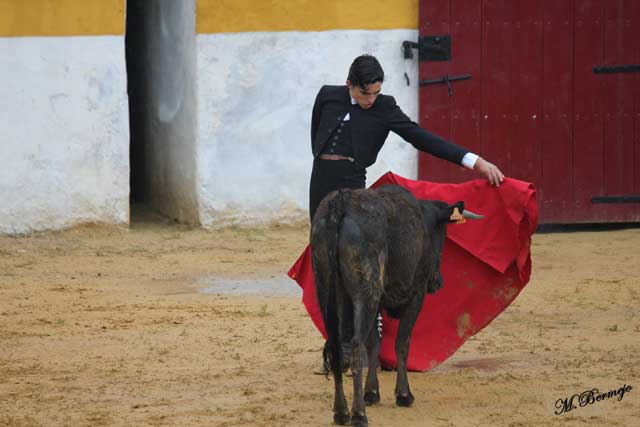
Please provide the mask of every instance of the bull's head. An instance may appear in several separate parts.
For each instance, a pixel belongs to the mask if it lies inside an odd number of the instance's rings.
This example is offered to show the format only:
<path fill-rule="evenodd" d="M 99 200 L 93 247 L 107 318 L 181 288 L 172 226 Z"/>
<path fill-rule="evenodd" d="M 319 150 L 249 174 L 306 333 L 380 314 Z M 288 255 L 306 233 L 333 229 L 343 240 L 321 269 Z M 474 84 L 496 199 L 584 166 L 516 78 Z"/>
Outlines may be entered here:
<path fill-rule="evenodd" d="M 459 224 L 464 223 L 466 219 L 481 219 L 485 217 L 483 216 L 472 212 L 464 208 L 464 202 L 459 201 L 452 205 L 439 201 L 422 200 L 420 203 L 422 208 L 424 217 L 429 226 L 434 226 L 438 224 L 454 223 Z"/>
<path fill-rule="evenodd" d="M 427 284 L 427 293 L 435 293 L 442 285 L 443 281 L 440 272 L 440 265 L 446 232 L 446 225 L 450 223 L 463 223 L 467 219 L 480 219 L 484 217 L 464 209 L 464 202 L 460 201 L 452 205 L 439 201 L 420 200 L 420 206 L 422 210 L 424 231 L 428 242 L 425 246 L 427 253 L 427 258 L 432 263 L 430 270 L 433 274 Z"/>
<path fill-rule="evenodd" d="M 464 202 L 460 201 L 452 206 L 453 208 L 452 213 L 449 218 L 449 221 L 458 224 L 464 223 L 466 219 L 482 219 L 485 217 L 482 215 L 476 214 L 468 210 L 464 210 Z"/>

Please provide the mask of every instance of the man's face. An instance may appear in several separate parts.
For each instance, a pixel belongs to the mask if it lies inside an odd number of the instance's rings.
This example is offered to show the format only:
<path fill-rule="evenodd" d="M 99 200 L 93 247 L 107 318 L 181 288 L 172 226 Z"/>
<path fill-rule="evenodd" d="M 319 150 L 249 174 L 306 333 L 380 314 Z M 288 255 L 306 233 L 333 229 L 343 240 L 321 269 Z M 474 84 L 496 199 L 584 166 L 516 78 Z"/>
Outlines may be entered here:
<path fill-rule="evenodd" d="M 349 87 L 350 95 L 357 103 L 361 108 L 365 109 L 369 109 L 374 103 L 381 90 L 382 82 L 377 82 L 370 84 L 368 84 L 363 88 L 359 86 L 352 85 L 348 79 L 347 81 L 347 86 Z"/>

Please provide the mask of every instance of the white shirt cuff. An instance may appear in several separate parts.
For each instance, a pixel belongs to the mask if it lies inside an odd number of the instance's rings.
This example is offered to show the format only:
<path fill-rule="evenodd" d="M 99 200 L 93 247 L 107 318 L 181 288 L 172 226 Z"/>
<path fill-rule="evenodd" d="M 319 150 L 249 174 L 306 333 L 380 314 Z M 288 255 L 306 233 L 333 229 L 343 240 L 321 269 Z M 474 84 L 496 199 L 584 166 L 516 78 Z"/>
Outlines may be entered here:
<path fill-rule="evenodd" d="M 477 160 L 480 157 L 474 153 L 468 152 L 463 157 L 461 162 L 462 166 L 463 166 L 469 169 L 473 169 Z"/>

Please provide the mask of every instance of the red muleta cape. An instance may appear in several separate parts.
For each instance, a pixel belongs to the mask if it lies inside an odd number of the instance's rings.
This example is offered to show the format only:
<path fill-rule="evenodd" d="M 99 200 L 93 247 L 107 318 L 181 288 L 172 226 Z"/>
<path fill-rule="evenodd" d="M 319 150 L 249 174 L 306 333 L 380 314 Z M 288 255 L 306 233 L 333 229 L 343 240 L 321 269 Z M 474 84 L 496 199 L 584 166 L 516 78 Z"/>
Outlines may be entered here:
<path fill-rule="evenodd" d="M 448 224 L 441 268 L 444 286 L 433 295 L 427 295 L 413 331 L 408 358 L 408 369 L 415 371 L 426 371 L 440 364 L 450 356 L 469 338 L 486 326 L 512 302 L 529 280 L 531 271 L 530 244 L 532 235 L 537 227 L 538 213 L 534 187 L 531 183 L 506 178 L 499 188 L 491 187 L 486 180 L 476 180 L 458 184 L 447 184 L 410 180 L 388 172 L 372 185 L 372 189 L 387 184 L 396 184 L 408 189 L 419 199 L 441 200 L 451 204 L 460 200 L 464 201 L 466 209 L 485 216 L 483 220 L 469 220 L 462 224 Z M 326 337 L 321 313 L 317 301 L 309 245 L 287 274 L 303 288 L 302 300 L 312 320 L 321 333 Z M 397 363 L 394 348 L 398 322 L 384 314 L 380 359 L 383 368 L 395 368 Z"/>

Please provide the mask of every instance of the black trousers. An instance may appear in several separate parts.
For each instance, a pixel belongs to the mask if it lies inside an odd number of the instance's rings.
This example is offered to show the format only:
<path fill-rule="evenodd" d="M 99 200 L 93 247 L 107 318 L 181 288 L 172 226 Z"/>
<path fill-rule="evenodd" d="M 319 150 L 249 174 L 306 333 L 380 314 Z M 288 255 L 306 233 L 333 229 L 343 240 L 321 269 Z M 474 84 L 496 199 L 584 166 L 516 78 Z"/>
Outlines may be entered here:
<path fill-rule="evenodd" d="M 315 159 L 313 165 L 312 173 L 310 182 L 309 199 L 309 206 L 310 220 L 312 221 L 315 213 L 322 199 L 330 193 L 341 188 L 360 189 L 365 188 L 366 184 L 366 170 L 362 168 L 358 168 L 354 163 L 348 160 L 329 160 Z"/>

